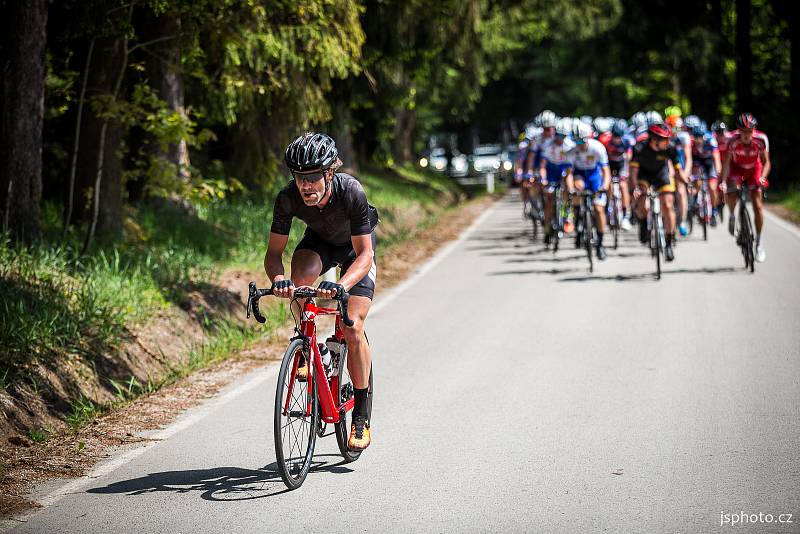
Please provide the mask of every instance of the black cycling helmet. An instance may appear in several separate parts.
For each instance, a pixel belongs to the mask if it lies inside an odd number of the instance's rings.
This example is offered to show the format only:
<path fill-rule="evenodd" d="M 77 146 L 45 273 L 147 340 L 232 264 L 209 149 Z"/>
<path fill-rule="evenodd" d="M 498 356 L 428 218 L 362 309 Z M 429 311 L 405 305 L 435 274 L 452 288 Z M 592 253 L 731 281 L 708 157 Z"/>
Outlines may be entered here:
<path fill-rule="evenodd" d="M 757 120 L 752 114 L 748 113 L 741 113 L 737 118 L 737 124 L 738 128 L 751 129 L 756 128 L 757 124 Z"/>
<path fill-rule="evenodd" d="M 323 133 L 306 132 L 289 144 L 285 153 L 285 163 L 291 171 L 302 173 L 328 169 L 335 166 L 338 161 L 338 152 L 334 140 L 329 136 Z"/>
<path fill-rule="evenodd" d="M 711 130 L 716 133 L 724 133 L 727 131 L 727 127 L 725 123 L 726 122 L 720 121 L 719 120 L 714 122 L 711 126 Z"/>

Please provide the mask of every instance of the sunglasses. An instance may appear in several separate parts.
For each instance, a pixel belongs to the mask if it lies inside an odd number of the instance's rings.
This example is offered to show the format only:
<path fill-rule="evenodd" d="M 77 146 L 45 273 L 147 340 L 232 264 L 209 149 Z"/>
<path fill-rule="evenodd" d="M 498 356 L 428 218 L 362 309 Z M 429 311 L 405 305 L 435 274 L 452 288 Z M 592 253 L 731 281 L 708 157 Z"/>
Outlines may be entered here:
<path fill-rule="evenodd" d="M 326 177 L 327 171 L 323 171 L 318 171 L 306 173 L 292 172 L 294 178 L 299 181 L 310 183 L 316 182 Z"/>

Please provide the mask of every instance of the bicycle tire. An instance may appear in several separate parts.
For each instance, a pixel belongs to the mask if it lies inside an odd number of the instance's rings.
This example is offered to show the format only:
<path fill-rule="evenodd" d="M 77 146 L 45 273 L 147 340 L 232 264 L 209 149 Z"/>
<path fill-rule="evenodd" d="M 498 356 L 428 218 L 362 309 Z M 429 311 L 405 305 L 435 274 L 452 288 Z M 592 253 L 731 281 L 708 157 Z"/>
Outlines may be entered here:
<path fill-rule="evenodd" d="M 358 459 L 363 451 L 349 449 L 348 443 L 351 420 L 352 418 L 348 416 L 348 412 L 341 411 L 339 415 L 340 419 L 335 425 L 335 431 L 338 448 L 346 463 L 352 462 Z M 352 384 L 349 379 L 349 373 L 347 369 L 347 348 L 345 344 L 342 344 L 343 349 L 339 359 L 339 363 L 337 369 L 337 374 L 339 378 L 339 390 L 337 393 L 337 402 L 341 404 L 347 399 L 347 391 L 348 384 Z M 369 379 L 369 388 L 367 404 L 367 420 L 371 423 L 372 402 L 373 388 L 373 372 L 371 365 Z"/>
<path fill-rule="evenodd" d="M 591 274 L 593 271 L 592 244 L 592 231 L 591 212 L 591 208 L 584 207 L 583 238 L 583 244 L 585 248 L 589 262 L 589 270 Z"/>
<path fill-rule="evenodd" d="M 743 251 L 745 258 L 745 267 L 750 269 L 750 273 L 754 273 L 755 256 L 754 251 L 754 239 L 753 235 L 752 224 L 746 207 L 742 206 L 741 213 L 741 231 L 744 232 L 743 241 Z"/>
<path fill-rule="evenodd" d="M 303 350 L 303 340 L 297 339 L 288 346 L 283 358 L 278 376 L 274 410 L 274 435 L 277 469 L 285 485 L 291 490 L 299 488 L 303 483 L 311 467 L 316 442 L 319 419 L 319 407 L 314 380 L 303 382 L 295 381 L 287 417 L 283 415 L 293 365 L 297 352 Z M 305 413 L 309 386 L 312 398 L 310 416 L 297 417 L 297 413 Z M 297 432 L 291 427 L 293 419 L 302 421 Z M 307 437 L 307 443 L 303 443 L 303 437 Z M 297 401 L 303 401 L 299 405 Z"/>
<path fill-rule="evenodd" d="M 652 217 L 652 230 L 653 234 L 652 238 L 655 245 L 655 249 L 654 254 L 656 262 L 656 280 L 661 280 L 661 256 L 662 252 L 661 248 L 660 221 L 660 217 L 654 214 Z"/>

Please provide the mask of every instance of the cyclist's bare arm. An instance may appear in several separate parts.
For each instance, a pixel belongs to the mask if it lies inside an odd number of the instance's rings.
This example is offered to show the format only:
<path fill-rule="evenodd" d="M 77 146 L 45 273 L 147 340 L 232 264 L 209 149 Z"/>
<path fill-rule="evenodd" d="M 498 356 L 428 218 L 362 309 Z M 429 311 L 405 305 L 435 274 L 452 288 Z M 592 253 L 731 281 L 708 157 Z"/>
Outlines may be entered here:
<path fill-rule="evenodd" d="M 720 155 L 718 150 L 713 151 L 713 159 L 715 171 L 716 171 L 718 175 L 721 175 L 721 160 Z"/>
<path fill-rule="evenodd" d="M 284 280 L 285 274 L 282 259 L 282 255 L 287 245 L 289 237 L 286 235 L 278 234 L 271 232 L 269 237 L 268 248 L 264 260 L 264 265 L 265 271 L 269 279 L 273 282 Z M 279 292 L 276 296 L 286 298 L 290 296 L 289 288 L 282 290 L 275 290 Z M 285 292 L 285 295 L 280 294 L 280 292 Z"/>
<path fill-rule="evenodd" d="M 523 172 L 533 171 L 533 166 L 535 155 L 533 151 L 532 150 L 527 154 L 524 166 Z"/>
<path fill-rule="evenodd" d="M 766 152 L 762 152 L 760 156 L 762 164 L 762 168 L 761 179 L 766 180 L 771 170 L 771 162 L 769 152 L 765 151 Z"/>
<path fill-rule="evenodd" d="M 726 153 L 725 159 L 722 166 L 721 181 L 724 182 L 727 180 L 729 172 L 730 164 L 732 156 L 732 153 L 729 149 Z"/>
<path fill-rule="evenodd" d="M 606 165 L 602 167 L 603 183 L 601 189 L 607 191 L 609 188 L 611 180 L 611 176 L 610 167 Z"/>
<path fill-rule="evenodd" d="M 567 173 L 564 179 L 565 181 L 566 188 L 568 192 L 573 192 L 575 189 L 574 184 L 574 180 L 573 171 L 571 167 L 567 169 Z"/>
<path fill-rule="evenodd" d="M 693 165 L 693 156 L 690 142 L 683 143 L 685 158 L 685 160 L 683 168 L 681 168 L 681 176 L 684 182 L 688 184 L 691 179 L 691 172 Z"/>
<path fill-rule="evenodd" d="M 635 186 L 633 190 L 633 196 L 634 200 L 638 200 L 642 193 L 638 185 L 639 164 L 635 162 L 629 165 L 629 178 L 632 184 Z"/>

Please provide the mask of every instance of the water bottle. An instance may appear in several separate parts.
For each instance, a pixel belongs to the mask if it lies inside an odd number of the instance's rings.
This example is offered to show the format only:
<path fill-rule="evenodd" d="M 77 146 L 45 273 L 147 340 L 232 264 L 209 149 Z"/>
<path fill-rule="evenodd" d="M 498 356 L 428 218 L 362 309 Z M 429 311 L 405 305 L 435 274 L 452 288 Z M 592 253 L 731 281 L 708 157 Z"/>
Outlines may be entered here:
<path fill-rule="evenodd" d="M 323 365 L 325 369 L 326 376 L 331 376 L 331 354 L 328 348 L 325 344 L 319 343 L 318 346 L 322 360 Z"/>
<path fill-rule="evenodd" d="M 341 344 L 334 336 L 330 336 L 326 341 L 326 347 L 329 353 L 329 358 L 338 365 L 339 357 L 341 353 Z"/>

